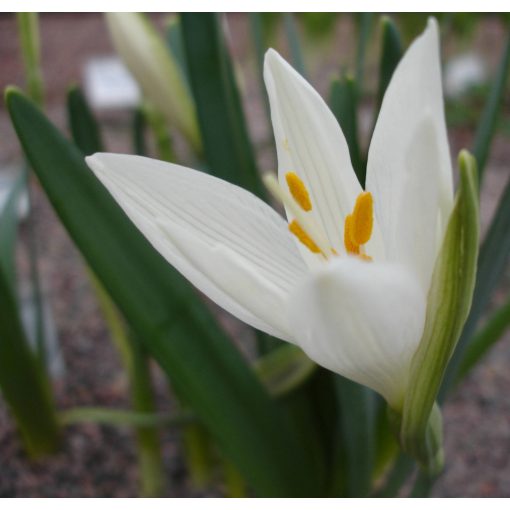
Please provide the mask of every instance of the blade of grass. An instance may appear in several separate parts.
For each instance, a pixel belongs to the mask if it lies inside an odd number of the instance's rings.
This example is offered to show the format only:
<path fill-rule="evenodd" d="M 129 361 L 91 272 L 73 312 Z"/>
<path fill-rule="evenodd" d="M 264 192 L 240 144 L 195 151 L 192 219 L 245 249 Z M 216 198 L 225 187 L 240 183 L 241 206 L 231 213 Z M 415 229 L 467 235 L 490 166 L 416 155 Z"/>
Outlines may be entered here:
<path fill-rule="evenodd" d="M 284 28 L 290 52 L 290 59 L 293 66 L 302 76 L 306 77 L 306 70 L 303 56 L 299 39 L 299 35 L 297 25 L 293 13 L 285 12 L 283 15 Z"/>
<path fill-rule="evenodd" d="M 206 159 L 211 173 L 221 178 L 250 190 L 261 197 L 265 197 L 265 189 L 260 179 L 242 108 L 240 96 L 234 77 L 231 60 L 223 37 L 219 16 L 214 13 L 182 13 L 181 20 L 184 46 L 192 91 L 194 96 Z"/>
<path fill-rule="evenodd" d="M 28 454 L 35 458 L 55 452 L 59 444 L 59 432 L 53 403 L 48 383 L 38 363 L 30 350 L 19 316 L 19 311 L 16 300 L 5 274 L 4 269 L 0 264 L 0 387 L 3 397 L 16 420 L 25 447 Z"/>
<path fill-rule="evenodd" d="M 358 93 L 355 81 L 351 75 L 345 75 L 341 78 L 332 80 L 330 87 L 330 106 L 341 127 L 349 147 L 350 156 L 356 174 L 361 185 L 364 186 L 365 182 L 365 166 L 362 160 L 358 138 L 357 107 Z"/>
<path fill-rule="evenodd" d="M 382 44 L 381 56 L 379 66 L 379 80 L 377 96 L 377 103 L 378 107 L 375 117 L 376 119 L 386 90 L 394 71 L 400 61 L 403 52 L 400 34 L 393 20 L 387 16 L 381 16 Z"/>
<path fill-rule="evenodd" d="M 367 497 L 371 489 L 375 443 L 374 445 L 373 412 L 374 394 L 366 388 L 338 375 L 335 379 L 337 393 L 340 405 L 341 443 L 344 454 L 344 488 L 346 497 Z"/>
<path fill-rule="evenodd" d="M 459 366 L 456 383 L 460 382 L 470 371 L 477 363 L 480 359 L 484 357 L 491 347 L 500 339 L 503 334 L 510 326 L 510 299 L 490 317 L 480 331 L 476 333 L 466 348 L 462 359 Z"/>
<path fill-rule="evenodd" d="M 271 399 L 241 356 L 187 283 L 171 268 L 134 227 L 86 165 L 80 152 L 61 135 L 32 103 L 15 90 L 9 89 L 6 97 L 8 109 L 19 138 L 40 181 L 63 224 L 82 253 L 138 336 L 171 379 L 178 392 L 183 395 L 216 439 L 224 454 L 232 460 L 257 493 L 265 496 L 316 495 L 319 487 L 313 464 L 301 447 L 301 441 L 292 422 Z"/>
<path fill-rule="evenodd" d="M 366 53 L 371 32 L 373 17 L 373 13 L 365 12 L 358 15 L 358 37 L 356 59 L 356 69 L 355 80 L 358 85 L 360 94 L 363 90 Z"/>
<path fill-rule="evenodd" d="M 479 181 L 481 184 L 483 177 L 485 168 L 490 149 L 491 142 L 496 128 L 498 116 L 501 110 L 500 106 L 505 93 L 505 89 L 510 67 L 510 33 L 506 42 L 496 76 L 492 84 L 488 99 L 478 126 L 473 145 L 473 153 L 477 160 L 479 171 Z"/>

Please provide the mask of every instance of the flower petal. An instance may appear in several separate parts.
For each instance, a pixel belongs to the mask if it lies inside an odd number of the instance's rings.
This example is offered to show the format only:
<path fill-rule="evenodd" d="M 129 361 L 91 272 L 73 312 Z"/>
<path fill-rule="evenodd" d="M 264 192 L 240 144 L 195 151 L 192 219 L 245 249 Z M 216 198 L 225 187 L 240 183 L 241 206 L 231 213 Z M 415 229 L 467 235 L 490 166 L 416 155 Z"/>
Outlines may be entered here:
<path fill-rule="evenodd" d="M 419 343 L 423 331 L 426 303 L 425 296 L 413 275 L 397 265 L 369 263 L 350 257 L 332 262 L 303 281 L 295 290 L 290 299 L 289 308 L 289 321 L 296 337 L 296 343 L 317 363 L 352 380 L 370 387 L 383 395 L 390 405 L 396 408 L 401 406 L 406 387 L 411 359 Z"/>
<path fill-rule="evenodd" d="M 323 100 L 307 81 L 302 77 L 275 51 L 271 49 L 266 53 L 264 68 L 264 77 L 271 108 L 271 115 L 277 148 L 279 181 L 282 186 L 286 187 L 285 175 L 288 171 L 297 173 L 308 188 L 313 207 L 311 212 L 316 222 L 322 226 L 330 244 L 338 253 L 345 253 L 343 242 L 343 231 L 344 219 L 352 210 L 357 196 L 362 190 L 351 165 L 348 147 L 344 136 L 336 119 Z M 292 220 L 292 215 L 287 210 L 287 216 Z"/>
<path fill-rule="evenodd" d="M 375 215 L 379 223 L 385 245 L 387 260 L 404 264 L 416 273 L 424 289 L 428 289 L 433 267 L 453 204 L 452 170 L 444 114 L 439 53 L 439 41 L 437 21 L 430 19 L 426 30 L 411 46 L 396 69 L 384 98 L 369 150 L 367 173 L 367 188 L 374 196 Z"/>
<path fill-rule="evenodd" d="M 97 154 L 86 159 L 88 164 L 131 219 L 158 251 L 190 281 L 219 305 L 250 325 L 284 339 L 290 340 L 286 319 L 286 300 L 291 290 L 306 272 L 306 268 L 293 243 L 284 220 L 264 202 L 243 189 L 201 172 L 176 165 L 142 157 L 111 154 Z"/>

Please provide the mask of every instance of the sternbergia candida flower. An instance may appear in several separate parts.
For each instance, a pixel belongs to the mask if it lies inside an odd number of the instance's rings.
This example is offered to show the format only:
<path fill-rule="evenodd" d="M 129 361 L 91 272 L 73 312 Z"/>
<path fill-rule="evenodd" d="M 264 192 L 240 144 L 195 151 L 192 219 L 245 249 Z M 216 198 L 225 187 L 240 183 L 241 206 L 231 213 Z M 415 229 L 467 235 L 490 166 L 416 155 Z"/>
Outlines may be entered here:
<path fill-rule="evenodd" d="M 140 230 L 163 256 L 200 290 L 239 319 L 263 331 L 301 347 L 316 363 L 379 392 L 397 416 L 398 427 L 410 427 L 400 442 L 422 459 L 428 455 L 409 443 L 409 438 L 424 443 L 434 399 L 444 370 L 470 306 L 477 247 L 476 209 L 471 157 L 466 154 L 461 158 L 461 182 L 456 202 L 453 193 L 452 173 L 443 108 L 437 23 L 432 19 L 424 33 L 414 42 L 398 66 L 385 95 L 369 150 L 366 189 L 362 189 L 352 168 L 348 147 L 337 121 L 317 92 L 272 49 L 266 53 L 264 76 L 269 96 L 278 157 L 278 178 L 265 177 L 267 186 L 285 205 L 287 221 L 251 193 L 209 175 L 183 167 L 136 156 L 97 154 L 86 159 L 89 165 Z"/>

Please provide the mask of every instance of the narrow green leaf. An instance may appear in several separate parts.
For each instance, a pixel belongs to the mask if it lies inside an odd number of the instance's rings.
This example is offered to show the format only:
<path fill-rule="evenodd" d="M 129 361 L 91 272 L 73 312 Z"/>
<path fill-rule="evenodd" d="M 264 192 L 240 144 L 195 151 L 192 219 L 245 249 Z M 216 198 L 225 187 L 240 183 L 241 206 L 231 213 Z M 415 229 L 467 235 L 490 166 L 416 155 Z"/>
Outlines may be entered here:
<path fill-rule="evenodd" d="M 287 12 L 283 14 L 284 29 L 290 52 L 290 60 L 293 66 L 302 76 L 306 77 L 306 70 L 303 56 L 299 39 L 299 35 L 295 19 L 292 13 Z"/>
<path fill-rule="evenodd" d="M 497 123 L 498 116 L 501 110 L 501 105 L 505 92 L 505 88 L 510 68 L 510 35 L 509 33 L 503 52 L 496 76 L 492 85 L 487 102 L 478 126 L 473 146 L 473 153 L 477 160 L 479 172 L 479 182 L 482 182 L 484 172 L 486 163 L 489 153 L 491 143 Z"/>
<path fill-rule="evenodd" d="M 28 454 L 33 457 L 38 457 L 55 451 L 59 443 L 59 431 L 49 385 L 38 363 L 30 350 L 20 319 L 19 310 L 14 292 L 5 273 L 5 267 L 0 262 L 0 389 L 7 404 L 15 419 Z"/>
<path fill-rule="evenodd" d="M 355 78 L 359 88 L 360 94 L 363 90 L 364 79 L 365 61 L 368 43 L 371 33 L 373 17 L 373 13 L 365 12 L 357 15 L 358 17 L 358 38 L 356 58 L 356 73 Z"/>
<path fill-rule="evenodd" d="M 104 151 L 99 127 L 88 105 L 82 92 L 78 86 L 74 86 L 69 89 L 67 97 L 67 103 L 69 126 L 73 139 L 85 156 Z"/>
<path fill-rule="evenodd" d="M 266 91 L 263 75 L 264 56 L 267 48 L 264 39 L 264 18 L 261 13 L 248 13 L 250 25 L 250 30 L 255 53 L 257 76 L 259 83 L 260 92 L 263 99 L 268 121 L 270 124 L 270 110 L 268 97 Z"/>
<path fill-rule="evenodd" d="M 464 378 L 477 363 L 501 337 L 506 330 L 510 327 L 510 299 L 490 317 L 487 319 L 486 323 L 479 332 L 476 333 L 466 348 L 458 370 L 457 383 Z"/>
<path fill-rule="evenodd" d="M 145 138 L 145 131 L 146 123 L 145 116 L 141 107 L 137 107 L 133 113 L 132 128 L 132 135 L 133 153 L 137 155 L 145 156 L 148 154 L 147 149 Z"/>
<path fill-rule="evenodd" d="M 3 266 L 6 279 L 11 289 L 16 289 L 16 283 L 15 245 L 17 236 L 18 218 L 18 207 L 21 194 L 26 188 L 27 172 L 23 170 L 14 182 L 6 201 L 3 207 L 0 211 L 0 262 Z"/>
<path fill-rule="evenodd" d="M 342 129 L 348 143 L 351 160 L 356 174 L 361 185 L 364 186 L 366 170 L 361 158 L 361 154 L 358 139 L 357 105 L 358 99 L 358 93 L 355 81 L 351 75 L 345 75 L 341 78 L 332 80 L 330 87 L 330 106 Z"/>
<path fill-rule="evenodd" d="M 190 92 L 189 80 L 186 59 L 184 51 L 181 26 L 179 17 L 175 13 L 169 16 L 167 23 L 166 34 L 167 43 L 178 65 L 183 81 Z"/>
<path fill-rule="evenodd" d="M 258 359 L 254 367 L 255 371 L 260 379 L 271 395 L 278 397 L 286 394 L 305 382 L 315 370 L 318 366 L 306 356 L 302 350 L 295 346 L 290 344 L 286 344 L 273 350 L 268 354 Z"/>
<path fill-rule="evenodd" d="M 374 442 L 373 413 L 374 396 L 372 391 L 360 385 L 342 377 L 338 376 L 335 380 L 338 398 L 340 403 L 341 445 L 345 455 L 343 474 L 346 497 L 367 497 L 371 489 L 375 446 Z"/>
<path fill-rule="evenodd" d="M 30 161 L 59 217 L 83 255 L 147 349 L 160 364 L 178 392 L 184 396 L 197 415 L 213 434 L 222 450 L 236 465 L 258 494 L 268 496 L 317 495 L 318 482 L 310 460 L 301 447 L 301 441 L 292 423 L 270 398 L 241 355 L 219 327 L 209 311 L 186 282 L 174 271 L 135 228 L 86 165 L 80 152 L 61 135 L 35 106 L 18 92 L 12 89 L 7 92 L 7 106 L 19 138 Z"/>
<path fill-rule="evenodd" d="M 113 302 L 93 273 L 89 272 L 90 280 L 94 289 L 102 312 L 108 326 L 111 338 L 121 356 L 122 361 L 130 382 L 131 397 L 135 411 L 151 413 L 155 411 L 155 405 L 150 376 L 149 361 L 144 350 L 135 339 L 128 334 L 126 326 Z M 156 497 L 161 495 L 164 485 L 164 469 L 158 432 L 141 426 L 136 431 L 140 472 L 141 492 L 144 497 Z M 92 154 L 103 150 L 99 128 L 81 91 L 76 87 L 70 90 L 68 94 L 68 116 L 73 139 L 84 155 Z"/>
<path fill-rule="evenodd" d="M 219 16 L 213 13 L 186 13 L 181 15 L 184 45 L 188 66 L 191 86 L 195 100 L 206 159 L 211 173 L 232 183 L 242 186 L 261 197 L 265 197 L 265 189 L 261 182 L 257 169 L 254 153 L 249 138 L 238 89 L 234 77 L 231 60 L 223 37 Z"/>
<path fill-rule="evenodd" d="M 474 287 L 478 249 L 479 225 L 478 194 L 476 170 L 476 160 L 466 150 L 459 154 L 460 182 L 454 206 L 434 270 L 429 295 L 423 336 L 412 361 L 407 391 L 404 402 L 400 435 L 403 449 L 425 464 L 430 463 L 436 464 L 440 459 L 436 456 L 441 454 L 438 436 L 441 432 L 440 411 L 434 403 L 447 365 L 454 350 L 470 309 Z M 430 430 L 432 435 L 427 437 Z"/>
<path fill-rule="evenodd" d="M 447 371 L 440 395 L 442 401 L 445 397 L 447 392 L 458 378 L 458 371 L 465 351 L 468 347 L 473 337 L 480 319 L 488 304 L 494 290 L 499 283 L 508 263 L 510 255 L 510 180 L 504 190 L 493 218 L 492 222 L 481 246 L 480 250 L 474 295 L 471 310 L 460 339 Z"/>
<path fill-rule="evenodd" d="M 379 80 L 377 98 L 378 110 L 379 110 L 386 90 L 394 71 L 400 61 L 403 52 L 400 34 L 393 20 L 386 16 L 381 16 L 382 42 L 382 47 L 379 68 Z"/>

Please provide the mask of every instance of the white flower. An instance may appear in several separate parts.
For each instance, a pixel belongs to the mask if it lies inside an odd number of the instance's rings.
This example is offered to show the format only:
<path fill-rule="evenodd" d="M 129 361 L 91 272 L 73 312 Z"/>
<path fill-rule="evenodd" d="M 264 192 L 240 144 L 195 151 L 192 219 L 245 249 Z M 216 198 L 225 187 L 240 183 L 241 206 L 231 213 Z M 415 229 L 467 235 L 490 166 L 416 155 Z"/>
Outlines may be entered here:
<path fill-rule="evenodd" d="M 278 155 L 278 185 L 269 179 L 269 188 L 285 202 L 288 224 L 272 209 L 249 192 L 201 172 L 141 157 L 98 153 L 86 161 L 135 224 L 166 259 L 207 296 L 241 320 L 276 337 L 299 345 L 316 363 L 380 392 L 394 409 L 401 409 L 409 377 L 410 363 L 422 336 L 431 276 L 453 205 L 452 173 L 443 108 L 437 23 L 431 19 L 425 32 L 413 43 L 397 68 L 385 96 L 369 151 L 365 193 L 352 170 L 347 144 L 336 119 L 316 91 L 273 50 L 267 51 L 264 70 Z"/>

